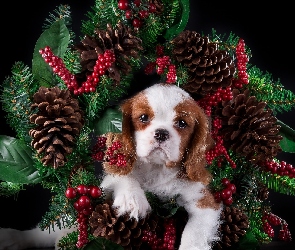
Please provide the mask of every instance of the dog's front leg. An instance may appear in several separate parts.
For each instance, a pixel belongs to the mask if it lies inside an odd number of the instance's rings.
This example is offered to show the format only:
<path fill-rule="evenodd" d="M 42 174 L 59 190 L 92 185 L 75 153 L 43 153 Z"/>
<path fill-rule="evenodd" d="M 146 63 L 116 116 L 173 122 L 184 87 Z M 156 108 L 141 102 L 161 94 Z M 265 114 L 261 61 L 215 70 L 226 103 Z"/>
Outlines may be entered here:
<path fill-rule="evenodd" d="M 125 214 L 129 214 L 131 218 L 139 219 L 141 217 L 145 217 L 151 208 L 148 202 L 144 191 L 141 187 L 138 181 L 130 175 L 106 175 L 103 180 L 101 184 L 102 189 L 107 193 L 113 193 L 113 207 L 117 209 L 118 216 Z"/>
<path fill-rule="evenodd" d="M 196 208 L 194 204 L 193 211 L 191 209 L 187 209 L 189 215 L 189 219 L 186 225 L 182 234 L 181 243 L 179 250 L 208 250 L 212 249 L 212 244 L 219 239 L 218 234 L 219 220 L 220 210 L 216 210 L 209 208 Z"/>

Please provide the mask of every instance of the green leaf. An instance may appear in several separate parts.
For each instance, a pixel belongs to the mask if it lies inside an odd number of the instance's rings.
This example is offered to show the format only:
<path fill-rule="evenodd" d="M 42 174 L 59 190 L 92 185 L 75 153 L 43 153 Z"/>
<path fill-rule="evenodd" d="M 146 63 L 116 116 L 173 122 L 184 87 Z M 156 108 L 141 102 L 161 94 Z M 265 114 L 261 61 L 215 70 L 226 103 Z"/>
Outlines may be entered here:
<path fill-rule="evenodd" d="M 51 68 L 44 60 L 39 52 L 40 49 L 44 49 L 47 46 L 49 46 L 55 55 L 62 58 L 64 54 L 68 47 L 70 40 L 70 33 L 65 24 L 65 20 L 61 19 L 52 24 L 49 29 L 45 30 L 38 39 L 34 50 L 32 66 L 32 72 L 35 78 L 40 82 L 40 86 L 45 86 L 50 87 L 54 79 L 54 74 Z"/>
<path fill-rule="evenodd" d="M 123 250 L 123 247 L 112 242 L 104 238 L 96 238 L 87 244 L 83 249 L 86 250 L 95 250 L 99 249 L 104 250 Z"/>
<path fill-rule="evenodd" d="M 183 31 L 187 24 L 189 16 L 189 11 L 190 13 L 189 6 L 189 0 L 179 0 L 180 10 L 179 17 L 173 25 L 172 27 L 168 28 L 164 36 L 166 40 L 170 40 L 180 33 L 181 32 Z"/>
<path fill-rule="evenodd" d="M 23 141 L 4 135 L 0 135 L 0 180 L 4 181 L 16 183 L 36 183 L 41 182 L 42 178 L 40 177 L 38 172 L 34 166 L 34 162 L 32 158 L 32 148 L 26 145 Z"/>
<path fill-rule="evenodd" d="M 294 130 L 287 125 L 283 123 L 284 122 L 278 120 L 277 123 L 281 126 L 280 131 L 280 135 L 284 136 L 282 137 L 284 138 L 280 141 L 280 145 L 283 151 L 286 152 L 291 153 L 295 153 L 295 130 Z"/>
<path fill-rule="evenodd" d="M 121 111 L 117 108 L 108 108 L 98 120 L 94 122 L 94 132 L 96 135 L 100 135 L 104 134 L 108 132 L 115 132 L 117 133 L 122 131 L 122 115 Z"/>

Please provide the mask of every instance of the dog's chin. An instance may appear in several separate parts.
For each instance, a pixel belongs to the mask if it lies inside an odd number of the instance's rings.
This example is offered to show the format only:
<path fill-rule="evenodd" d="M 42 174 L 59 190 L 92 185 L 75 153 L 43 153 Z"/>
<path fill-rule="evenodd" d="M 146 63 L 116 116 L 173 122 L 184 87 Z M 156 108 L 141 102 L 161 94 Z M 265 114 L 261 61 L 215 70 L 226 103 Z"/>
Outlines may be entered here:
<path fill-rule="evenodd" d="M 150 151 L 148 155 L 144 157 L 140 158 L 144 161 L 152 164 L 161 165 L 166 165 L 170 163 L 168 162 L 171 162 L 168 155 L 167 154 L 162 148 L 158 147 Z"/>

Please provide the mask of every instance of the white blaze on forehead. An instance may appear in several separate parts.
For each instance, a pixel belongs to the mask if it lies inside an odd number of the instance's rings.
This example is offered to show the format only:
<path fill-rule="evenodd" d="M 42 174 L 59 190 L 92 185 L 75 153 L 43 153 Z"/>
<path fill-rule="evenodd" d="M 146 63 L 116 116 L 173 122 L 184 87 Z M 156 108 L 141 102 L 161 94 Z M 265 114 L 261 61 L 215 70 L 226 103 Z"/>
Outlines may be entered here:
<path fill-rule="evenodd" d="M 177 105 L 185 100 L 185 99 L 190 98 L 189 94 L 180 88 L 174 85 L 169 85 L 155 84 L 144 91 L 149 103 L 155 113 L 155 115 L 166 116 L 172 115 L 174 118 L 175 112 L 172 112 Z"/>

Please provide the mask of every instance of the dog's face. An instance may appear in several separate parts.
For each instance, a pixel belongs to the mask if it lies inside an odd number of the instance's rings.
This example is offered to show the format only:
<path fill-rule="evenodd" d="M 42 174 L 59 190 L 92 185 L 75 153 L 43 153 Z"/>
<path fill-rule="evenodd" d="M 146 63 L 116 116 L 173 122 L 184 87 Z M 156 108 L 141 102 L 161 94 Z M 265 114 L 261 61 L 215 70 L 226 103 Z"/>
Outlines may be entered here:
<path fill-rule="evenodd" d="M 196 165 L 204 161 L 204 153 L 210 143 L 208 139 L 210 136 L 207 118 L 194 99 L 189 96 L 189 94 L 177 86 L 168 84 L 156 84 L 151 87 L 144 90 L 128 100 L 122 105 L 123 117 L 123 126 L 122 133 L 125 138 L 133 138 L 133 142 L 137 158 L 146 161 L 161 164 L 165 163 L 167 167 L 180 166 L 180 162 L 187 158 L 191 158 L 190 154 L 199 159 L 194 159 Z"/>
<path fill-rule="evenodd" d="M 136 150 L 136 155 L 142 159 L 145 159 L 151 162 L 162 163 L 162 161 L 169 165 L 179 162 L 188 146 L 191 137 L 198 122 L 196 105 L 186 92 L 174 86 L 157 85 L 143 91 L 133 99 L 131 114 L 134 131 Z"/>

